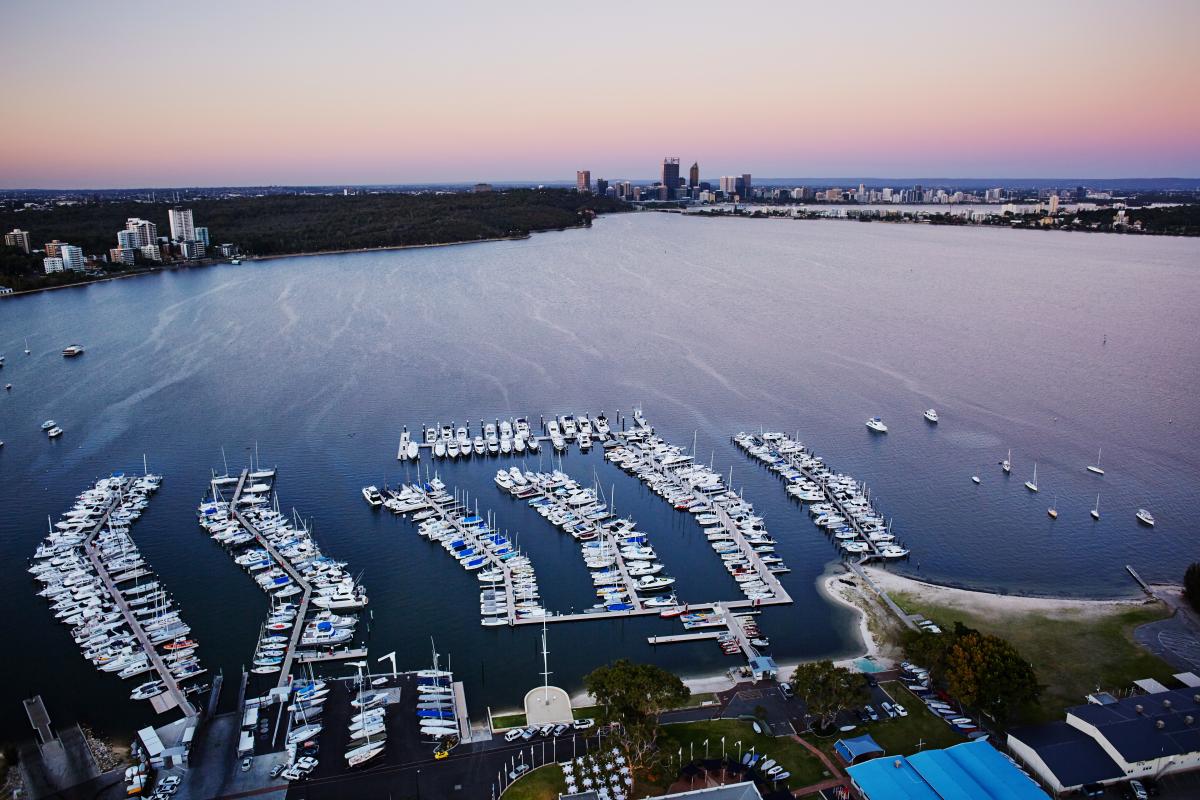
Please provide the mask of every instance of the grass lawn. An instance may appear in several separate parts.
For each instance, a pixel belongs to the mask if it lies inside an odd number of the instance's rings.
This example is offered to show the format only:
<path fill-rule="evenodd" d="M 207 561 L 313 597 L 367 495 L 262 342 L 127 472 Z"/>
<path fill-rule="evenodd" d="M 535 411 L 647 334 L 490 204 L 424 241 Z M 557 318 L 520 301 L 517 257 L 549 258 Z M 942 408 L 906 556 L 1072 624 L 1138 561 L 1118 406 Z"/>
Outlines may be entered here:
<path fill-rule="evenodd" d="M 714 720 L 709 721 L 664 725 L 660 738 L 660 746 L 665 752 L 677 754 L 682 746 L 684 759 L 689 758 L 689 744 L 698 762 L 704 758 L 704 740 L 709 739 L 709 758 L 719 758 L 721 753 L 721 736 L 725 737 L 725 750 L 727 755 L 738 758 L 739 749 L 735 743 L 742 741 L 741 753 L 754 748 L 756 752 L 773 759 L 791 773 L 788 783 L 795 788 L 813 784 L 827 777 L 824 765 L 801 745 L 788 737 L 773 737 L 754 733 L 749 722 L 737 720 Z"/>
<path fill-rule="evenodd" d="M 845 764 L 833 749 L 834 742 L 843 737 L 856 737 L 869 733 L 878 744 L 885 749 L 887 755 L 912 755 L 920 749 L 942 748 L 965 742 L 965 738 L 957 734 L 937 716 L 933 715 L 919 699 L 899 683 L 889 682 L 882 685 L 891 697 L 908 711 L 908 716 L 894 719 L 883 719 L 860 726 L 852 732 L 833 734 L 825 738 L 810 734 L 804 738 L 827 754 L 832 762 L 844 768 Z"/>
<path fill-rule="evenodd" d="M 557 800 L 559 794 L 566 791 L 566 785 L 562 770 L 557 764 L 551 764 L 533 770 L 510 785 L 504 792 L 502 796 L 511 800 Z"/>
<path fill-rule="evenodd" d="M 1063 707 L 1084 703 L 1086 695 L 1099 687 L 1109 690 L 1123 690 L 1138 678 L 1168 679 L 1176 670 L 1135 644 L 1131 634 L 1137 626 L 1170 616 L 1164 605 L 1156 604 L 1091 611 L 1067 610 L 1050 613 L 1009 613 L 984 616 L 952 606 L 924 603 L 905 593 L 893 593 L 893 599 L 908 612 L 922 614 L 949 630 L 957 620 L 972 628 L 1007 639 L 1033 664 L 1040 682 L 1045 686 L 1039 707 L 1027 711 L 1024 722 L 1061 719 Z"/>
<path fill-rule="evenodd" d="M 503 729 L 517 727 L 524 727 L 526 724 L 526 715 L 523 713 L 500 716 L 493 716 L 492 721 L 493 727 L 497 729 Z"/>

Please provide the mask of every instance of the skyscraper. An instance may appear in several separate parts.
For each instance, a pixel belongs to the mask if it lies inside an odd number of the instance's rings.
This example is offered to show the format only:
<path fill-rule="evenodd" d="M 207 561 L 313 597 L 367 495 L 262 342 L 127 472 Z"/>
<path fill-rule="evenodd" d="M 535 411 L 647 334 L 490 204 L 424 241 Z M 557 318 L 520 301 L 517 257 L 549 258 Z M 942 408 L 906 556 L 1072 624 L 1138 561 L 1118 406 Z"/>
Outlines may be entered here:
<path fill-rule="evenodd" d="M 5 245 L 20 248 L 24 253 L 29 254 L 31 250 L 30 232 L 14 228 L 12 232 L 5 234 L 4 239 Z"/>
<path fill-rule="evenodd" d="M 581 170 L 577 172 L 577 191 L 583 193 L 591 193 L 591 181 L 590 170 Z"/>
<path fill-rule="evenodd" d="M 741 183 L 739 193 L 743 199 L 750 199 L 752 195 L 752 185 L 751 174 L 746 173 L 741 176 Z"/>
<path fill-rule="evenodd" d="M 689 171 L 689 177 L 688 184 L 689 188 L 696 188 L 699 184 L 699 169 L 698 162 L 694 162 Z"/>
<path fill-rule="evenodd" d="M 666 195 L 666 199 L 670 200 L 676 198 L 679 185 L 680 172 L 679 165 L 681 160 L 677 157 L 667 157 L 663 159 L 661 175 L 661 183 L 667 190 Z"/>
<path fill-rule="evenodd" d="M 176 241 L 194 241 L 196 237 L 191 209 L 181 209 L 177 207 L 169 210 L 169 222 L 171 238 Z"/>
<path fill-rule="evenodd" d="M 596 181 L 596 194 L 602 196 L 606 194 L 610 183 L 605 179 L 599 177 Z"/>

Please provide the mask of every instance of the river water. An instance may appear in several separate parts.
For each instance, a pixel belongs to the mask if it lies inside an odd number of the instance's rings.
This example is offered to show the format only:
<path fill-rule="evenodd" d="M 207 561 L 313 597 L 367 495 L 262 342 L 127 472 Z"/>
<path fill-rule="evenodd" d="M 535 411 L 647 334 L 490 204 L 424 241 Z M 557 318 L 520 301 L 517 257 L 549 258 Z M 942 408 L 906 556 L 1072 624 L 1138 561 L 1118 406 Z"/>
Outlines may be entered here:
<path fill-rule="evenodd" d="M 212 469 L 241 468 L 258 448 L 260 462 L 277 466 L 281 503 L 312 520 L 322 547 L 360 572 L 371 597 L 370 648 L 374 658 L 394 649 L 401 669 L 427 666 L 431 636 L 466 686 L 472 715 L 514 706 L 541 678 L 540 629 L 482 629 L 475 606 L 478 583 L 401 519 L 369 509 L 358 491 L 365 483 L 395 484 L 407 475 L 395 456 L 400 426 L 567 413 L 626 413 L 638 403 L 659 432 L 725 472 L 762 513 L 792 571 L 782 579 L 796 604 L 764 612 L 761 622 L 779 660 L 847 655 L 857 646 L 851 614 L 822 600 L 814 584 L 837 552 L 785 495 L 777 477 L 753 464 L 728 441 L 739 430 L 780 429 L 795 433 L 833 467 L 866 481 L 913 557 L 893 568 L 932 580 L 1014 592 L 1115 596 L 1134 593 L 1126 563 L 1150 580 L 1175 580 L 1199 551 L 1194 513 L 1199 495 L 1200 245 L 1196 240 L 821 221 L 698 219 L 647 213 L 601 218 L 594 227 L 481 245 L 287 259 L 177 271 L 0 302 L 0 380 L 14 384 L 0 399 L 0 569 L 8 590 L 0 740 L 28 733 L 18 700 L 40 691 L 56 724 L 78 719 L 123 732 L 149 718 L 125 698 L 130 687 L 86 664 L 23 570 L 44 530 L 94 478 L 114 470 L 140 470 L 144 453 L 166 482 L 131 532 L 191 623 L 205 666 L 234 675 L 249 660 L 266 602 L 251 580 L 197 528 L 193 513 Z M 566 455 L 565 470 L 614 494 L 617 511 L 640 520 L 686 601 L 739 596 L 689 516 L 675 512 L 596 453 Z M 590 604 L 592 591 L 576 544 L 491 483 L 499 459 L 436 466 L 446 483 L 464 489 L 532 554 L 548 608 L 565 611 Z M 574 690 L 587 670 L 618 656 L 654 661 L 685 674 L 712 674 L 734 664 L 708 642 L 650 648 L 647 634 L 678 632 L 678 622 L 652 619 L 550 626 L 551 680 Z M 52 416 L 67 434 L 47 441 L 38 424 Z M 873 436 L 863 421 L 882 414 L 891 433 Z M 87 346 L 84 357 L 66 361 L 59 351 L 73 341 Z M 1159 519 L 1152 531 L 1133 520 L 1142 505 Z M 996 464 L 1011 447 L 1015 467 L 1006 480 Z M 1040 496 L 1021 488 L 1037 461 Z M 1102 446 L 1103 478 L 1084 471 Z M 942 416 L 936 428 L 921 418 L 930 405 Z M 1099 492 L 1102 520 L 1088 516 Z"/>

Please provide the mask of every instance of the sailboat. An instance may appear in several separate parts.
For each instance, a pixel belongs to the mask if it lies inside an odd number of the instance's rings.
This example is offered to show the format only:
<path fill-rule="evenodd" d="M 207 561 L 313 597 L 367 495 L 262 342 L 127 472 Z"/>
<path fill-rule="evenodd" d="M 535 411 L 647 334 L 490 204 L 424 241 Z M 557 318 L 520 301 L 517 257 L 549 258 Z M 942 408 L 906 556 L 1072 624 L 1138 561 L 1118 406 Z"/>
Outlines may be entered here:
<path fill-rule="evenodd" d="M 1098 494 L 1094 508 L 1090 511 L 1091 517 L 1095 520 L 1100 520 L 1099 503 L 1100 495 Z"/>
<path fill-rule="evenodd" d="M 1011 473 L 1012 466 L 1011 459 L 1011 449 L 1009 449 L 1007 454 L 1006 459 L 1001 462 L 1002 470 L 1005 474 Z"/>
<path fill-rule="evenodd" d="M 358 766 L 374 758 L 385 750 L 386 731 L 384 722 L 385 708 L 380 708 L 377 715 L 366 717 L 360 714 L 357 722 L 352 722 L 350 726 L 351 741 L 365 737 L 365 742 L 346 751 L 345 756 L 349 768 Z M 363 692 L 364 683 L 360 667 L 358 678 L 359 689 L 358 698 L 359 707 L 362 707 L 364 699 Z M 370 738 L 375 733 L 380 737 L 374 741 Z M 365 662 L 355 662 L 361 665 Z"/>
<path fill-rule="evenodd" d="M 1039 491 L 1037 483 L 1037 465 L 1035 461 L 1033 472 L 1033 476 L 1031 480 L 1025 482 L 1025 487 L 1029 490 L 1035 493 Z"/>
<path fill-rule="evenodd" d="M 25 345 L 24 354 L 26 355 L 30 355 L 31 351 L 28 345 L 28 339 L 26 336 L 24 340 L 25 341 Z"/>
<path fill-rule="evenodd" d="M 1104 471 L 1100 465 L 1100 456 L 1102 452 L 1102 447 L 1098 452 L 1097 460 L 1095 465 L 1087 465 L 1087 471 L 1100 475 L 1105 475 Z"/>
<path fill-rule="evenodd" d="M 1058 519 L 1058 512 L 1056 507 L 1057 499 L 1055 495 L 1054 501 L 1051 506 L 1047 511 L 1048 515 L 1051 519 Z"/>

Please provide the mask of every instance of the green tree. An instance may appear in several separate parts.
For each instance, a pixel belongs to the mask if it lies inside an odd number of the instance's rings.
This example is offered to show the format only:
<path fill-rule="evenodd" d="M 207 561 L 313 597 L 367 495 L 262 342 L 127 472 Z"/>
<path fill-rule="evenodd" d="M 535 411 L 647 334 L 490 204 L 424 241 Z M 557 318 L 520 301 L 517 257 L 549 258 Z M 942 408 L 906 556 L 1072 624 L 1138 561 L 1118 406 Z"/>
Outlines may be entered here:
<path fill-rule="evenodd" d="M 901 640 L 906 656 L 929 669 L 933 680 L 946 688 L 948 692 L 963 704 L 986 712 L 999 721 L 1005 721 L 1020 707 L 1037 701 L 1041 693 L 1035 670 L 1008 641 L 993 635 L 985 634 L 956 622 L 953 630 L 939 636 L 917 631 L 907 631 Z"/>
<path fill-rule="evenodd" d="M 656 745 L 659 732 L 659 717 L 662 711 L 684 704 L 690 695 L 690 691 L 677 676 L 655 665 L 638 664 L 622 659 L 611 664 L 597 668 L 584 678 L 585 687 L 603 710 L 602 721 L 616 726 L 613 738 L 625 752 L 635 776 L 647 774 L 661 764 L 663 755 L 658 753 Z"/>
<path fill-rule="evenodd" d="M 865 677 L 846 668 L 835 666 L 829 659 L 824 661 L 804 663 L 798 665 L 792 676 L 792 686 L 797 696 L 804 699 L 809 714 L 817 718 L 821 728 L 828 728 L 841 711 L 868 702 L 869 696 Z"/>
<path fill-rule="evenodd" d="M 1200 612 L 1200 562 L 1192 562 L 1185 572 L 1183 583 L 1183 596 L 1195 611 Z"/>

